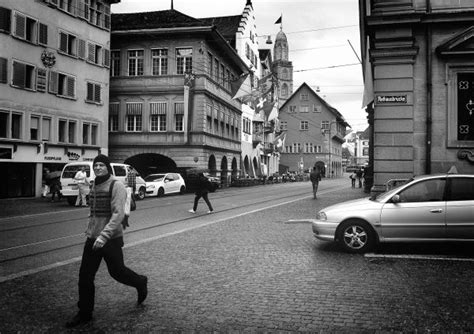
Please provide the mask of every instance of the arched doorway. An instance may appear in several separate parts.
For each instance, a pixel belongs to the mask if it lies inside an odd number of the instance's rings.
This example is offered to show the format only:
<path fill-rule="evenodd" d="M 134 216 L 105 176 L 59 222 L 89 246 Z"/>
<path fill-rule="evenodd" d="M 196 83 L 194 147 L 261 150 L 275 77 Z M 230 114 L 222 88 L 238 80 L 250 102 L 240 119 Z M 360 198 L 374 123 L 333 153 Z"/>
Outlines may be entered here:
<path fill-rule="evenodd" d="M 226 187 L 229 185 L 228 174 L 228 165 L 226 156 L 223 156 L 222 160 L 221 161 L 221 185 Z"/>
<path fill-rule="evenodd" d="M 209 171 L 212 176 L 216 176 L 217 172 L 216 165 L 216 160 L 214 155 L 211 155 L 209 158 L 208 163 L 208 167 Z"/>
<path fill-rule="evenodd" d="M 132 166 L 143 176 L 155 173 L 175 171 L 177 167 L 176 163 L 170 158 L 166 156 L 160 154 L 152 153 L 145 153 L 143 154 L 138 154 L 126 159 L 126 160 L 123 162 Z"/>
<path fill-rule="evenodd" d="M 231 168 L 232 172 L 232 177 L 237 177 L 238 175 L 238 170 L 237 159 L 234 157 L 232 160 Z"/>
<path fill-rule="evenodd" d="M 243 177 L 251 176 L 250 175 L 250 164 L 248 156 L 245 156 L 244 161 L 244 169 L 243 173 L 244 173 Z"/>
<path fill-rule="evenodd" d="M 256 157 L 254 157 L 252 161 L 253 161 L 253 165 L 255 173 L 254 177 L 260 176 L 261 174 L 261 172 L 259 164 Z"/>

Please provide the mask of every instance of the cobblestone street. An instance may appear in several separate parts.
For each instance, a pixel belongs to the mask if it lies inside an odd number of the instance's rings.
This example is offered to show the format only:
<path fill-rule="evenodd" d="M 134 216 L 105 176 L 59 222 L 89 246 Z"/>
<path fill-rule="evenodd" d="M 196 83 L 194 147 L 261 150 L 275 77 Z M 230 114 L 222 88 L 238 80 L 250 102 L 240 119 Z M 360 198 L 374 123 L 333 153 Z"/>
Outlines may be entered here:
<path fill-rule="evenodd" d="M 96 333 L 137 332 L 372 332 L 399 331 L 408 332 L 455 331 L 474 331 L 474 320 L 472 302 L 474 295 L 470 286 L 474 271 L 470 262 L 368 259 L 361 255 L 350 255 L 342 252 L 332 244 L 317 241 L 313 238 L 310 223 L 287 222 L 296 218 L 313 218 L 317 209 L 334 202 L 364 196 L 359 189 L 351 190 L 347 189 L 321 196 L 317 201 L 308 198 L 283 206 L 258 212 L 124 249 L 126 263 L 132 268 L 149 276 L 149 295 L 143 307 L 135 307 L 136 291 L 112 280 L 103 263 L 96 279 L 96 304 L 93 323 L 76 330 Z M 64 322 L 76 312 L 77 282 L 79 262 L 1 283 L 0 303 L 1 319 L 0 332 L 62 332 Z"/>

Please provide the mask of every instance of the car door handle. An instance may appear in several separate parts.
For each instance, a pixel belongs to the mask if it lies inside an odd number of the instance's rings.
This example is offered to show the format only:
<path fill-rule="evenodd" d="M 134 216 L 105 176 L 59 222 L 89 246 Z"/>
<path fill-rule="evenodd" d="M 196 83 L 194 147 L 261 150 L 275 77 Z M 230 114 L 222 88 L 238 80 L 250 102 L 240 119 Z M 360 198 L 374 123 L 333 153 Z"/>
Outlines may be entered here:
<path fill-rule="evenodd" d="M 441 213 L 444 211 L 441 209 L 431 209 L 430 212 L 433 213 Z"/>

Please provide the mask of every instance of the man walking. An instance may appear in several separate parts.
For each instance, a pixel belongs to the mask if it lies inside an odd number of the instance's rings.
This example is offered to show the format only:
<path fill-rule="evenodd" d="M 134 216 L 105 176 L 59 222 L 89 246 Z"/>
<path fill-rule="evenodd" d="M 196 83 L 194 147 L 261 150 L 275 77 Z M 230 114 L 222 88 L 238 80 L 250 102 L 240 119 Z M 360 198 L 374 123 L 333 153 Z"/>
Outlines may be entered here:
<path fill-rule="evenodd" d="M 100 154 L 93 160 L 93 166 L 96 177 L 90 192 L 90 210 L 89 221 L 86 233 L 87 238 L 84 247 L 79 275 L 79 299 L 78 303 L 79 311 L 71 320 L 66 323 L 66 327 L 71 328 L 84 324 L 92 320 L 95 298 L 94 280 L 102 259 L 105 259 L 110 275 L 119 282 L 137 289 L 137 305 L 141 304 L 147 297 L 147 277 L 138 274 L 124 265 L 122 248 L 124 244 L 122 221 L 124 217 L 124 206 L 126 198 L 126 192 L 124 184 L 113 177 L 110 162 L 107 156 Z"/>
<path fill-rule="evenodd" d="M 316 199 L 317 199 L 317 192 L 319 184 L 319 181 L 321 181 L 321 174 L 319 168 L 315 167 L 313 167 L 313 169 L 311 173 L 310 174 L 310 180 L 312 184 L 313 192 L 313 198 Z"/>
<path fill-rule="evenodd" d="M 82 206 L 87 206 L 86 195 L 88 184 L 87 176 L 86 172 L 86 168 L 83 166 L 75 175 L 74 179 L 78 186 L 78 194 L 75 205 L 77 208 L 82 202 Z"/>
<path fill-rule="evenodd" d="M 190 209 L 189 212 L 194 213 L 196 212 L 199 200 L 202 197 L 206 203 L 209 209 L 208 214 L 210 214 L 213 212 L 213 208 L 208 198 L 208 194 L 211 187 L 212 186 L 209 180 L 205 177 L 203 173 L 199 173 L 198 176 L 197 189 L 196 189 L 194 202 L 193 209 Z"/>

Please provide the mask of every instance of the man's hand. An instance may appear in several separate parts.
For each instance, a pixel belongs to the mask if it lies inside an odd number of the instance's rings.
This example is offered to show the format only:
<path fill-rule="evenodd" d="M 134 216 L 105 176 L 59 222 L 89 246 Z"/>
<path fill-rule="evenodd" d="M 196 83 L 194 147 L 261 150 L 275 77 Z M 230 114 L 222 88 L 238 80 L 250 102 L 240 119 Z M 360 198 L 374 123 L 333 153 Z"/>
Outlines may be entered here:
<path fill-rule="evenodd" d="M 93 250 L 97 250 L 101 248 L 105 245 L 106 241 L 105 237 L 99 236 L 94 243 L 93 247 Z"/>

